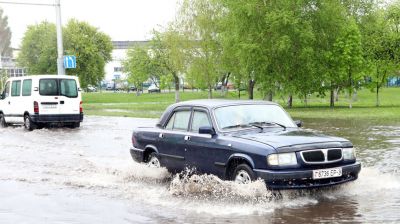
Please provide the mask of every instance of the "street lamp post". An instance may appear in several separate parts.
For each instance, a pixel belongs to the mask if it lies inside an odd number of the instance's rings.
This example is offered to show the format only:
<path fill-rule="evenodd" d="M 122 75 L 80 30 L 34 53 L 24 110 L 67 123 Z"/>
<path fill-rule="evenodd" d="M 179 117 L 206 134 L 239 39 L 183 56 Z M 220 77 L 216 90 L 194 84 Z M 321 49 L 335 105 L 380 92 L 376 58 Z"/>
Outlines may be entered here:
<path fill-rule="evenodd" d="M 61 9 L 60 0 L 55 0 L 56 15 L 56 19 L 57 27 L 56 25 L 57 33 L 57 46 L 58 52 L 57 63 L 57 67 L 58 75 L 65 75 L 65 69 L 63 65 L 63 45 L 62 32 L 61 13 Z"/>

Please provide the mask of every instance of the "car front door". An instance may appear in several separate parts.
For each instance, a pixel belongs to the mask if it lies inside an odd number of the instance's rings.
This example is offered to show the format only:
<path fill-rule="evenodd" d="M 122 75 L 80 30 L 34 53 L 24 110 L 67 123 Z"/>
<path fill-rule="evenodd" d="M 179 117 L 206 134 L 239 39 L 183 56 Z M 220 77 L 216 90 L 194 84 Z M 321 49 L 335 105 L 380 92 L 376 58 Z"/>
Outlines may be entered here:
<path fill-rule="evenodd" d="M 6 122 L 12 122 L 12 117 L 9 115 L 11 115 L 10 108 L 10 87 L 11 83 L 12 82 L 8 81 L 5 86 L 4 90 L 2 94 L 2 98 L 0 101 L 0 111 L 2 111 L 5 118 Z"/>
<path fill-rule="evenodd" d="M 189 132 L 186 138 L 186 156 L 187 162 L 190 167 L 196 167 L 196 169 L 202 173 L 210 173 L 222 177 L 224 176 L 224 167 L 217 162 L 222 162 L 227 160 L 226 156 L 227 155 L 228 146 L 224 146 L 219 144 L 218 136 L 212 136 L 209 134 L 199 134 L 199 127 L 213 127 L 209 114 L 207 110 L 202 108 L 194 108 L 190 126 Z"/>
<path fill-rule="evenodd" d="M 171 171 L 175 172 L 179 172 L 183 170 L 186 165 L 185 150 L 185 137 L 187 133 L 189 123 L 191 114 L 191 108 L 178 108 L 175 109 L 166 126 L 160 131 L 159 136 L 159 140 L 157 146 L 159 152 L 161 164 Z"/>

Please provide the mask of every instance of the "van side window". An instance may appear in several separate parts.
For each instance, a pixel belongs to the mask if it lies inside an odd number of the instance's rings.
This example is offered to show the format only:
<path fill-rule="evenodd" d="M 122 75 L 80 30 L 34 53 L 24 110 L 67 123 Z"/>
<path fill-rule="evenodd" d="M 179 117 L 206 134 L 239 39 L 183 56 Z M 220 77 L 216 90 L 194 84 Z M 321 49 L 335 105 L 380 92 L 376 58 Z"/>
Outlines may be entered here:
<path fill-rule="evenodd" d="M 9 97 L 10 87 L 10 82 L 7 82 L 3 93 L 3 99 L 4 99 L 8 97 Z"/>
<path fill-rule="evenodd" d="M 32 84 L 32 80 L 30 79 L 25 80 L 23 81 L 22 90 L 22 96 L 31 96 Z"/>
<path fill-rule="evenodd" d="M 19 80 L 17 81 L 12 81 L 11 94 L 11 96 L 20 96 L 21 92 L 21 81 Z"/>

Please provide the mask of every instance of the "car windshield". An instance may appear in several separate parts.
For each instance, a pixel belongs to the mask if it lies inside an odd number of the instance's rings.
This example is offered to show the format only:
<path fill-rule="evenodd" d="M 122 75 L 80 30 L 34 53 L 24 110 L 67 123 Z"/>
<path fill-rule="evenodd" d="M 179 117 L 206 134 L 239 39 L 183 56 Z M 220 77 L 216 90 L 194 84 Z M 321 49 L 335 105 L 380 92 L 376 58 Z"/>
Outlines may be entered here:
<path fill-rule="evenodd" d="M 223 130 L 256 127 L 297 127 L 293 121 L 285 111 L 281 107 L 276 105 L 256 104 L 251 104 L 249 105 L 241 105 L 227 106 L 218 108 L 214 111 L 216 120 L 219 128 Z"/>

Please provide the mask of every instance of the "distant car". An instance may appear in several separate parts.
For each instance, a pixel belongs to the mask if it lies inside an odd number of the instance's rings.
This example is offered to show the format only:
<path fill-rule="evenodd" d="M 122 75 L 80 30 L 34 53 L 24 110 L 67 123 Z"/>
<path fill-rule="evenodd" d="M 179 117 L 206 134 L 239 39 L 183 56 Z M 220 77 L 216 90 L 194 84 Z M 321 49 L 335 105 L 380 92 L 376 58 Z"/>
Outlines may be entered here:
<path fill-rule="evenodd" d="M 148 93 L 160 93 L 160 89 L 154 84 L 151 84 L 153 85 L 150 85 L 148 89 Z"/>
<path fill-rule="evenodd" d="M 137 128 L 133 130 L 132 139 L 133 146 L 130 150 L 132 158 L 139 162 L 144 162 L 153 167 L 165 167 L 172 172 L 180 172 L 187 167 L 196 168 L 197 172 L 217 175 L 223 179 L 234 181 L 243 185 L 260 178 L 264 180 L 269 189 L 290 189 L 313 188 L 331 186 L 351 181 L 356 180 L 361 169 L 360 163 L 356 161 L 355 150 L 351 142 L 342 138 L 328 136 L 300 129 L 301 122 L 294 122 L 281 106 L 272 102 L 258 101 L 200 100 L 194 100 L 171 105 L 166 109 L 155 128 Z"/>
<path fill-rule="evenodd" d="M 87 87 L 88 92 L 96 92 L 97 90 L 97 88 L 93 86 L 89 85 Z"/>
<path fill-rule="evenodd" d="M 81 93 L 77 76 L 55 75 L 39 75 L 37 76 L 29 76 L 9 78 L 6 82 L 4 90 L 0 97 L 0 127 L 6 127 L 11 124 L 23 124 L 26 129 L 31 131 L 36 128 L 41 127 L 47 124 L 56 123 L 67 125 L 72 128 L 78 128 L 83 120 L 83 113 Z"/>

